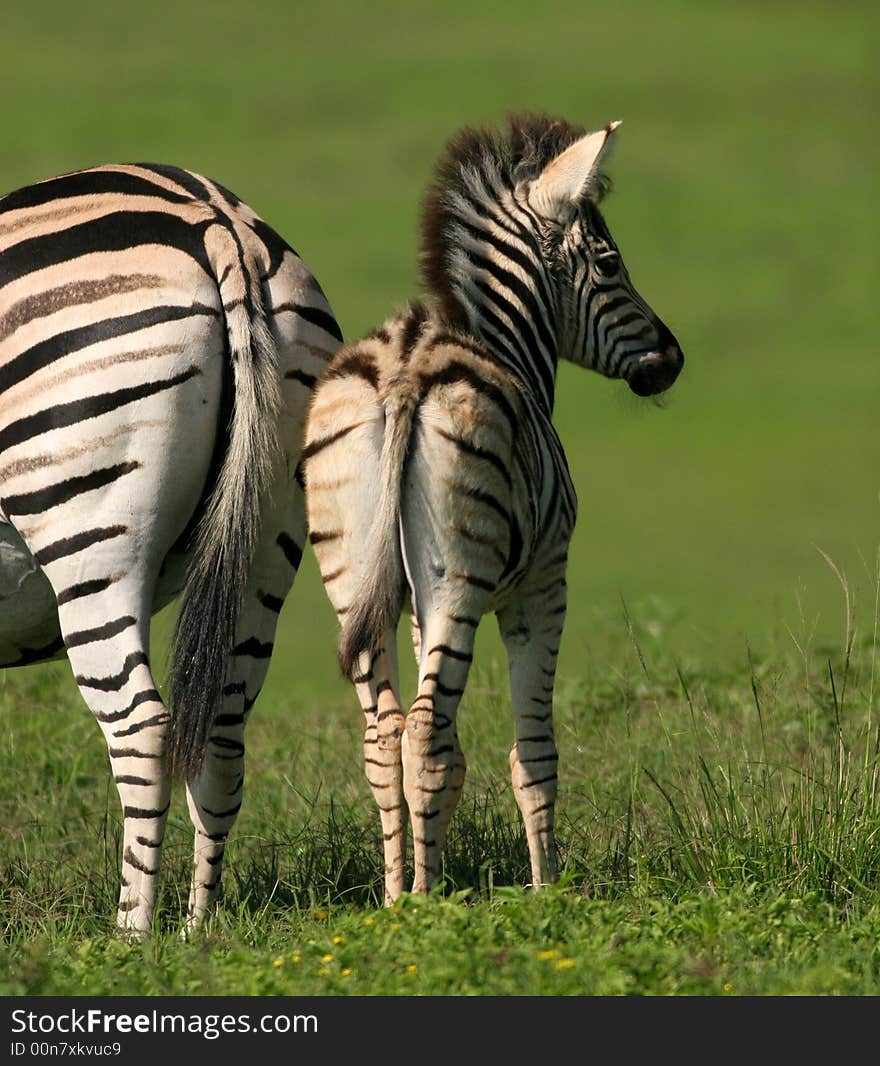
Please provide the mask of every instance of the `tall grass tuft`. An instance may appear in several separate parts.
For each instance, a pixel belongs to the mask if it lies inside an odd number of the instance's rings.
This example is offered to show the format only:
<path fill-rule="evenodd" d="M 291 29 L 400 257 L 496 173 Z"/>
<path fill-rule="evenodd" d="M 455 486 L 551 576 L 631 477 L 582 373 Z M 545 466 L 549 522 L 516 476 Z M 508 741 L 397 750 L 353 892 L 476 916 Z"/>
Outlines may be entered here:
<path fill-rule="evenodd" d="M 640 770 L 665 809 L 665 817 L 643 818 L 636 826 L 640 849 L 653 855 L 651 874 L 680 893 L 702 885 L 711 892 L 743 886 L 802 896 L 811 894 L 844 907 L 858 900 L 874 901 L 880 879 L 878 767 L 880 729 L 873 713 L 877 642 L 877 595 L 869 635 L 859 646 L 848 582 L 828 556 L 824 556 L 841 583 L 847 612 L 842 651 L 826 655 L 821 672 L 809 673 L 809 657 L 799 648 L 807 666 L 802 690 L 786 667 L 761 665 L 748 653 L 748 685 L 754 715 L 741 705 L 739 719 L 725 720 L 725 703 L 742 701 L 742 691 L 703 685 L 701 705 L 697 708 L 686 677 L 678 671 L 681 698 L 687 709 L 688 729 L 674 735 L 664 726 L 666 772 L 644 761 Z"/>

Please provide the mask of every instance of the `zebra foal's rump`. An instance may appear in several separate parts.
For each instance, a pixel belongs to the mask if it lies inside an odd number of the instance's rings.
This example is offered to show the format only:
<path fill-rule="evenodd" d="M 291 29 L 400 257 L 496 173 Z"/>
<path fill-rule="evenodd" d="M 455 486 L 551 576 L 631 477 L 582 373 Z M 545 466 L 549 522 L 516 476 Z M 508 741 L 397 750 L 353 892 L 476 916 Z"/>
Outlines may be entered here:
<path fill-rule="evenodd" d="M 636 291 L 598 206 L 609 185 L 601 167 L 619 123 L 591 133 L 545 115 L 513 116 L 506 131 L 465 129 L 448 144 L 425 200 L 422 227 L 422 272 L 428 301 L 413 304 L 337 354 L 313 393 L 303 454 L 310 535 L 326 590 L 340 621 L 339 666 L 354 682 L 365 717 L 364 756 L 367 777 L 380 812 L 384 836 L 386 901 L 393 901 L 405 888 L 407 821 L 413 835 L 413 891 L 428 891 L 439 875 L 445 833 L 463 785 L 466 766 L 455 719 L 472 659 L 476 629 L 484 613 L 495 612 L 508 655 L 516 737 L 509 759 L 514 791 L 526 828 L 533 885 L 555 881 L 554 813 L 557 784 L 557 755 L 552 723 L 554 678 L 566 607 L 565 570 L 578 505 L 562 446 L 551 419 L 559 358 L 627 382 L 637 396 L 659 393 L 674 383 L 684 361 L 671 332 Z M 411 601 L 419 689 L 405 714 L 398 693 L 395 647 L 398 618 L 407 597 Z"/>
<path fill-rule="evenodd" d="M 241 802 L 245 721 L 268 668 L 278 615 L 299 563 L 305 538 L 304 498 L 296 477 L 309 392 L 342 338 L 317 280 L 287 243 L 232 192 L 198 174 L 162 164 L 107 165 L 43 181 L 0 198 L 0 666 L 21 665 L 67 654 L 83 696 L 104 732 L 125 818 L 118 924 L 136 933 L 150 927 L 173 761 L 185 779 L 197 844 L 188 918 L 195 924 L 217 895 L 224 844 Z M 170 718 L 153 679 L 148 653 L 150 616 L 182 591 L 169 683 L 174 717 Z"/>

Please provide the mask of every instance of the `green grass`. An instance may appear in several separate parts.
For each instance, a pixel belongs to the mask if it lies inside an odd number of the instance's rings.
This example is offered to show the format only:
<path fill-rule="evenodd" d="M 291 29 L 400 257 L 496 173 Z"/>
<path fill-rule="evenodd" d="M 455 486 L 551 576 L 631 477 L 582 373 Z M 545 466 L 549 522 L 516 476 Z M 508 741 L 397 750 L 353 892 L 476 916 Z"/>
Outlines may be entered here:
<path fill-rule="evenodd" d="M 251 729 L 246 801 L 227 853 L 224 902 L 203 935 L 185 944 L 177 936 L 184 912 L 191 836 L 182 801 L 175 803 L 169 823 L 160 916 L 151 942 L 129 947 L 108 936 L 117 888 L 120 821 L 100 739 L 57 668 L 6 681 L 0 706 L 7 785 L 0 807 L 7 832 L 0 858 L 0 911 L 6 950 L 0 963 L 0 994 L 499 995 L 880 994 L 880 792 L 878 788 L 880 661 L 875 617 L 852 629 L 850 642 L 829 657 L 809 647 L 781 662 L 753 657 L 729 674 L 684 671 L 630 615 L 631 642 L 615 664 L 562 676 L 556 722 L 560 753 L 559 843 L 561 884 L 538 896 L 519 888 L 528 878 L 527 850 L 505 775 L 511 728 L 498 661 L 476 668 L 461 710 L 461 736 L 472 770 L 451 830 L 442 886 L 429 901 L 406 896 L 393 910 L 383 910 L 380 826 L 360 766 L 359 717 L 340 706 L 295 707 L 283 700 L 263 708 L 262 727 Z"/>
<path fill-rule="evenodd" d="M 224 0 L 204 9 L 160 0 L 142 11 L 52 2 L 4 12 L 0 70 L 4 109 L 0 190 L 98 162 L 149 159 L 194 167 L 233 188 L 291 241 L 321 280 L 348 338 L 366 330 L 415 293 L 418 202 L 442 142 L 463 123 L 498 120 L 510 109 L 550 110 L 592 127 L 623 118 L 606 215 L 640 291 L 679 336 L 688 360 L 680 381 L 662 406 L 635 402 L 621 385 L 562 367 L 556 417 L 582 503 L 568 577 L 571 603 L 561 654 L 558 715 L 562 888 L 535 898 L 511 888 L 526 879 L 527 855 L 506 779 L 511 726 L 499 640 L 487 619 L 459 722 L 470 774 L 449 844 L 444 897 L 381 911 L 380 827 L 360 766 L 360 713 L 334 665 L 335 624 L 310 553 L 281 619 L 278 649 L 250 728 L 246 800 L 227 855 L 225 902 L 203 940 L 177 942 L 192 841 L 181 795 L 171 809 L 160 922 L 151 942 L 132 948 L 106 937 L 117 894 L 119 815 L 102 741 L 63 664 L 0 675 L 0 748 L 4 770 L 0 848 L 0 992 L 491 994 L 878 994 L 877 728 L 880 667 L 876 627 L 877 549 L 880 538 L 875 190 L 879 76 L 873 50 L 880 14 L 874 3 L 672 3 L 448 5 L 266 2 L 252 9 Z M 161 660 L 170 617 L 156 622 L 155 656 Z"/>
<path fill-rule="evenodd" d="M 205 943 L 181 945 L 164 936 L 133 948 L 102 936 L 83 937 L 62 953 L 47 940 L 28 943 L 7 994 L 92 995 L 342 995 L 599 996 L 641 994 L 664 995 L 876 995 L 879 986 L 877 942 L 880 926 L 877 910 L 844 919 L 817 896 L 764 899 L 738 892 L 674 902 L 662 897 L 629 901 L 587 900 L 571 893 L 555 892 L 538 899 L 511 892 L 478 907 L 446 900 L 408 897 L 394 911 L 369 914 L 325 908 L 257 928 L 236 918 Z"/>

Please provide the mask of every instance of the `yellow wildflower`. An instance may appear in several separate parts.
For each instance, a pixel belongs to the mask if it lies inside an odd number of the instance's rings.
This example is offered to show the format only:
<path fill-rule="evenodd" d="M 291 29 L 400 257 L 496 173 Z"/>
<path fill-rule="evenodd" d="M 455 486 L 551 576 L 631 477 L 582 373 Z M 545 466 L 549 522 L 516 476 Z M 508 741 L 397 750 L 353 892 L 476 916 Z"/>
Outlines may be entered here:
<path fill-rule="evenodd" d="M 273 964 L 276 968 L 281 966 L 283 961 L 280 957 L 273 959 Z"/>
<path fill-rule="evenodd" d="M 349 976 L 352 972 L 350 968 L 342 968 L 340 976 L 345 977 Z"/>
<path fill-rule="evenodd" d="M 569 969 L 575 966 L 575 960 L 566 956 L 565 958 L 560 958 L 555 964 L 555 968 L 558 970 L 562 970 Z"/>
<path fill-rule="evenodd" d="M 337 935 L 333 937 L 333 943 L 335 944 L 339 944 L 343 942 L 344 939 L 342 935 Z"/>
<path fill-rule="evenodd" d="M 418 969 L 417 964 L 413 963 L 407 966 L 407 973 L 412 974 L 417 973 Z"/>
<path fill-rule="evenodd" d="M 554 949 L 548 949 L 535 952 L 535 955 L 538 960 L 544 961 L 552 959 L 557 955 L 557 951 Z"/>
<path fill-rule="evenodd" d="M 333 961 L 333 955 L 330 953 L 326 953 L 322 956 L 321 961 L 327 963 Z"/>

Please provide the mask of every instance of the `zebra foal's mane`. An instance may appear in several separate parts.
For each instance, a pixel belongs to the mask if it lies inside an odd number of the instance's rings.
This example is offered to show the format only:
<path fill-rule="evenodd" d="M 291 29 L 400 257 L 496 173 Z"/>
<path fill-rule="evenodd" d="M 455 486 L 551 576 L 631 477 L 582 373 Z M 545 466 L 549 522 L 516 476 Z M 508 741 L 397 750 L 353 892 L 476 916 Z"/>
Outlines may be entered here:
<path fill-rule="evenodd" d="M 424 199 L 422 212 L 420 267 L 424 288 L 435 298 L 444 317 L 459 326 L 465 326 L 465 317 L 449 275 L 450 254 L 455 244 L 455 227 L 459 220 L 456 204 L 477 197 L 484 202 L 494 200 L 504 190 L 512 192 L 521 182 L 536 178 L 548 164 L 587 132 L 584 128 L 545 114 L 519 113 L 508 116 L 506 130 L 489 127 L 464 127 L 449 141 L 434 171 L 434 176 Z M 589 200 L 597 205 L 611 188 L 610 178 L 600 173 Z"/>

